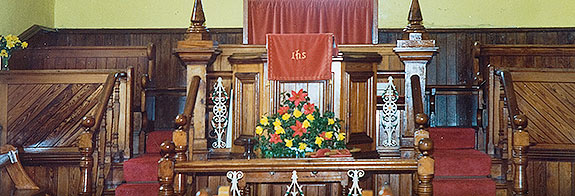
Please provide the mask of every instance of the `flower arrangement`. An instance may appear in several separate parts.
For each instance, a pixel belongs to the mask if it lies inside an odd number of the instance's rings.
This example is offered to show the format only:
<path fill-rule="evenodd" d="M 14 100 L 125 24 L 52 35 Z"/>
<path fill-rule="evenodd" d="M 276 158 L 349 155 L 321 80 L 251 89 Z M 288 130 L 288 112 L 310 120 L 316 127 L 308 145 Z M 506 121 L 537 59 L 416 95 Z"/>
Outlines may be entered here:
<path fill-rule="evenodd" d="M 16 36 L 12 35 L 2 36 L 0 34 L 0 56 L 2 68 L 2 70 L 7 70 L 8 68 L 8 61 L 12 54 L 12 52 L 18 49 L 23 49 L 28 47 L 28 43 L 27 42 L 23 42 Z"/>
<path fill-rule="evenodd" d="M 345 142 L 345 133 L 340 132 L 341 127 L 340 120 L 334 117 L 334 112 L 325 111 L 322 116 L 318 110 L 320 109 L 310 102 L 306 92 L 302 89 L 297 92 L 294 91 L 282 93 L 282 99 L 280 107 L 276 113 L 268 116 L 262 116 L 256 127 L 256 151 L 259 150 L 264 158 L 293 157 L 305 157 L 306 153 L 317 151 L 319 149 L 346 149 Z"/>

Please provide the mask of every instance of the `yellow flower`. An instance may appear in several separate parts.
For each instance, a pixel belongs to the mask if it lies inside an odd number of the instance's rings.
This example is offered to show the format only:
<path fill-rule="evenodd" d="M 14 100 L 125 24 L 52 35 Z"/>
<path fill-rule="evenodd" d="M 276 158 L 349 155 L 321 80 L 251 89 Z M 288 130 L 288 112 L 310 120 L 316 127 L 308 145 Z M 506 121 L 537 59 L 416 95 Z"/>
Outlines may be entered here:
<path fill-rule="evenodd" d="M 335 123 L 335 120 L 331 118 L 329 118 L 328 121 L 328 125 L 331 125 Z"/>
<path fill-rule="evenodd" d="M 333 132 L 329 131 L 331 132 L 326 132 L 325 137 L 326 138 L 332 138 L 333 136 Z"/>
<path fill-rule="evenodd" d="M 318 146 L 322 146 L 321 145 L 324 140 L 322 137 L 316 137 L 315 140 L 315 144 L 317 144 Z"/>
<path fill-rule="evenodd" d="M 307 119 L 311 121 L 315 120 L 315 118 L 312 114 L 308 114 L 306 117 Z"/>
<path fill-rule="evenodd" d="M 279 119 L 276 118 L 275 122 L 272 124 L 276 127 L 278 127 L 282 125 Z"/>
<path fill-rule="evenodd" d="M 276 134 L 284 134 L 285 132 L 284 128 L 280 126 L 276 126 L 274 129 Z"/>
<path fill-rule="evenodd" d="M 337 140 L 340 141 L 344 140 L 345 138 L 345 133 L 339 133 L 337 136 Z"/>
<path fill-rule="evenodd" d="M 257 126 L 256 129 L 256 134 L 258 135 L 262 135 L 263 131 L 263 128 L 261 126 Z"/>
<path fill-rule="evenodd" d="M 286 121 L 292 116 L 288 113 L 284 113 L 286 114 L 282 115 L 282 119 L 285 121 Z"/>
<path fill-rule="evenodd" d="M 260 120 L 260 124 L 264 125 L 265 126 L 269 125 L 268 118 L 266 116 L 262 116 Z"/>
<path fill-rule="evenodd" d="M 21 48 L 27 48 L 28 47 L 28 43 L 26 42 L 22 42 L 21 46 L 23 47 Z"/>
<path fill-rule="evenodd" d="M 303 113 L 296 108 L 293 113 L 293 115 L 297 118 L 299 118 Z"/>
<path fill-rule="evenodd" d="M 288 139 L 284 139 L 285 143 L 285 146 L 289 148 L 291 148 L 293 145 L 293 139 L 289 140 Z"/>
<path fill-rule="evenodd" d="M 0 52 L 0 56 L 3 57 L 8 57 L 8 54 L 6 50 L 1 50 Z"/>
<path fill-rule="evenodd" d="M 15 42 L 13 41 L 7 41 L 6 46 L 9 50 L 10 49 L 14 47 L 15 46 Z"/>
<path fill-rule="evenodd" d="M 301 150 L 305 150 L 307 148 L 307 144 L 300 142 L 299 145 L 298 149 Z"/>
<path fill-rule="evenodd" d="M 308 128 L 310 126 L 310 122 L 307 120 L 305 120 L 302 125 L 303 128 Z"/>

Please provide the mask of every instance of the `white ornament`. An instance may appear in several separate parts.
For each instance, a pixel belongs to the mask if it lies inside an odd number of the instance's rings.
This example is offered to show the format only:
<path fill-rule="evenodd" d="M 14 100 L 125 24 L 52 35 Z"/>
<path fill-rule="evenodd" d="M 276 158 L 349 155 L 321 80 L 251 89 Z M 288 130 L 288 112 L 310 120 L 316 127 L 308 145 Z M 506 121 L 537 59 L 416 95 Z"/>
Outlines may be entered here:
<path fill-rule="evenodd" d="M 397 128 L 399 123 L 399 112 L 397 109 L 397 105 L 396 103 L 399 97 L 398 93 L 394 84 L 393 83 L 393 76 L 388 76 L 388 82 L 385 86 L 384 93 L 382 94 L 382 98 L 384 103 L 383 106 L 382 117 L 380 123 L 380 127 L 382 127 L 385 137 L 383 142 L 383 146 L 388 147 L 395 147 L 399 145 L 399 140 Z"/>
<path fill-rule="evenodd" d="M 212 145 L 213 148 L 226 148 L 226 142 L 224 138 L 223 138 L 226 132 L 227 124 L 228 126 L 227 109 L 226 104 L 229 99 L 222 82 L 222 78 L 218 76 L 217 82 L 214 87 L 214 91 L 212 93 L 211 99 L 215 105 L 212 110 L 214 115 L 211 121 L 211 125 L 215 134 L 216 140 Z"/>
<path fill-rule="evenodd" d="M 242 171 L 228 171 L 227 174 L 227 178 L 231 180 L 231 185 L 230 192 L 232 196 L 241 196 L 240 190 L 239 190 L 238 186 L 238 182 L 244 175 Z"/>
<path fill-rule="evenodd" d="M 288 187 L 285 195 L 283 196 L 289 196 L 291 193 L 291 196 L 297 196 L 298 194 L 302 196 L 304 196 L 303 192 L 300 185 L 298 184 L 297 180 L 298 178 L 297 173 L 294 169 L 292 172 L 292 178 L 291 176 L 292 181 L 290 185 Z"/>
<path fill-rule="evenodd" d="M 349 190 L 348 196 L 361 196 L 362 194 L 362 190 L 359 186 L 359 178 L 363 177 L 364 175 L 364 171 L 362 170 L 349 170 L 348 172 L 348 176 L 352 178 L 352 186 Z"/>

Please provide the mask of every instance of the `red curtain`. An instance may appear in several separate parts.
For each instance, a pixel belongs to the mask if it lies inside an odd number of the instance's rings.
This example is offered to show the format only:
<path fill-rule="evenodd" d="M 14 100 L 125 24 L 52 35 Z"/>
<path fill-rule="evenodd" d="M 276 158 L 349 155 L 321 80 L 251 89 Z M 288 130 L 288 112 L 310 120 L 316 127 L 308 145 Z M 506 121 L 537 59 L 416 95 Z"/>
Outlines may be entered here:
<path fill-rule="evenodd" d="M 374 4 L 373 0 L 248 0 L 248 44 L 265 44 L 267 34 L 271 33 L 276 34 L 305 33 L 334 33 L 336 40 L 339 44 L 366 44 L 371 43 L 372 39 L 373 12 Z"/>

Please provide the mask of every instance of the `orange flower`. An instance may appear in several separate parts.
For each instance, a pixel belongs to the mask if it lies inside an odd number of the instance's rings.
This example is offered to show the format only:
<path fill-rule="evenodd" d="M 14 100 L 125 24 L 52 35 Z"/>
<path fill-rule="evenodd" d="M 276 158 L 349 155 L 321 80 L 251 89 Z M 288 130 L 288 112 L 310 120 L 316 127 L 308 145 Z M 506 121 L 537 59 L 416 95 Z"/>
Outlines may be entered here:
<path fill-rule="evenodd" d="M 303 107 L 305 111 L 304 110 L 304 114 L 309 115 L 307 114 L 312 114 L 315 110 L 315 105 L 313 104 L 308 103 L 303 106 Z"/>
<path fill-rule="evenodd" d="M 283 106 L 285 107 L 280 107 L 278 111 L 279 114 L 282 115 L 288 112 L 289 108 L 288 106 Z"/>
<path fill-rule="evenodd" d="M 303 128 L 302 123 L 296 120 L 296 125 L 292 126 L 289 127 L 294 131 L 294 134 L 291 136 L 296 137 L 294 136 L 299 135 L 301 138 L 303 135 L 303 133 L 307 133 L 307 129 L 305 128 Z"/>
<path fill-rule="evenodd" d="M 307 97 L 307 93 L 303 92 L 303 89 L 300 89 L 299 92 L 291 91 L 291 95 L 293 95 L 289 98 L 289 102 L 290 101 L 294 102 L 295 106 L 299 106 L 299 103 L 306 100 L 305 98 Z"/>
<path fill-rule="evenodd" d="M 278 144 L 276 143 L 281 143 L 282 141 L 282 140 L 278 134 L 270 134 L 270 137 L 269 142 L 271 143 Z"/>

